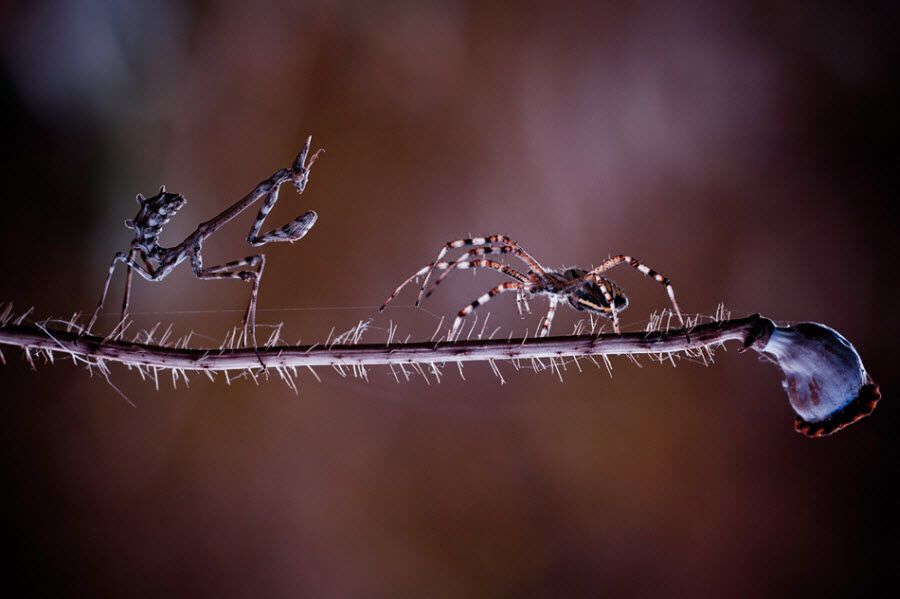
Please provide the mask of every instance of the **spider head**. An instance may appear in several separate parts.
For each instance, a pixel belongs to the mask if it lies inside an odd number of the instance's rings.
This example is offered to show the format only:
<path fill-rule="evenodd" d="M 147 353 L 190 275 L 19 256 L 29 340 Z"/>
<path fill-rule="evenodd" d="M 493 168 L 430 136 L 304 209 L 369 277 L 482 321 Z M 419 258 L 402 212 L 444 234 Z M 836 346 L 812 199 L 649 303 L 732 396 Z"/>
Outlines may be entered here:
<path fill-rule="evenodd" d="M 145 198 L 139 194 L 136 199 L 140 206 L 139 211 L 135 217 L 126 221 L 125 226 L 136 231 L 135 243 L 139 246 L 149 250 L 157 241 L 161 228 L 187 203 L 183 195 L 165 192 L 165 187 L 161 187 L 158 194 L 149 198 Z"/>
<path fill-rule="evenodd" d="M 588 283 L 570 292 L 569 302 L 575 309 L 597 313 L 610 317 L 612 313 L 609 301 L 598 283 Z M 607 279 L 603 279 L 603 285 L 612 298 L 616 312 L 620 312 L 628 308 L 628 299 L 622 288 Z"/>

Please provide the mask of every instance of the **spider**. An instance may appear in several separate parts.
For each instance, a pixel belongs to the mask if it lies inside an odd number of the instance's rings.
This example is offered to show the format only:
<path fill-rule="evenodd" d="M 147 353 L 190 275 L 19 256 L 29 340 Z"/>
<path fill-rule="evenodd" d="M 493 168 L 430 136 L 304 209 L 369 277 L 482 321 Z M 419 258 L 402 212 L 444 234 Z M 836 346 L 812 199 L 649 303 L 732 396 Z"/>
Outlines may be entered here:
<path fill-rule="evenodd" d="M 311 135 L 307 140 L 290 169 L 281 169 L 255 187 L 251 192 L 215 217 L 199 225 L 197 229 L 175 247 L 161 247 L 158 242 L 161 229 L 188 202 L 180 194 L 168 193 L 163 185 L 156 196 L 146 198 L 139 193 L 136 198 L 140 208 L 135 218 L 125 221 L 125 227 L 136 231 L 128 252 L 116 253 L 109 268 L 100 299 L 86 330 L 90 332 L 105 301 L 116 266 L 120 261 L 127 266 L 124 296 L 122 306 L 122 323 L 129 307 L 133 269 L 147 281 L 161 281 L 183 262 L 189 260 L 192 271 L 200 279 L 238 279 L 252 283 L 249 301 L 242 323 L 243 338 L 246 342 L 248 329 L 255 345 L 255 319 L 258 290 L 265 263 L 265 257 L 262 253 L 220 265 L 204 267 L 201 252 L 204 241 L 223 226 L 259 200 L 265 198 L 247 238 L 249 245 L 256 247 L 272 242 L 297 241 L 304 237 L 316 222 L 317 213 L 309 211 L 283 226 L 260 235 L 260 230 L 264 220 L 277 201 L 280 186 L 289 180 L 299 193 L 303 192 L 308 181 L 310 169 L 321 151 L 316 152 L 307 160 L 311 144 Z"/>
<path fill-rule="evenodd" d="M 515 241 L 502 234 L 450 241 L 443 246 L 436 260 L 416 272 L 402 283 L 386 300 L 380 310 L 384 309 L 406 285 L 421 276 L 425 276 L 415 305 L 429 297 L 447 276 L 455 269 L 488 268 L 496 270 L 514 280 L 497 285 L 460 310 L 449 331 L 448 340 L 457 339 L 463 318 L 501 293 L 515 291 L 518 299 L 533 295 L 545 295 L 549 297 L 549 308 L 541 326 L 540 337 L 548 336 L 560 300 L 575 310 L 597 313 L 611 319 L 614 331 L 620 333 L 618 313 L 627 308 L 628 300 L 621 288 L 601 274 L 620 264 L 628 264 L 665 287 L 679 321 L 685 325 L 669 279 L 629 256 L 619 255 L 610 258 L 591 270 L 578 268 L 546 269 Z M 528 266 L 529 270 L 525 273 L 499 262 L 482 257 L 489 254 L 512 254 Z M 470 248 L 453 261 L 442 261 L 447 252 L 459 248 Z M 445 271 L 428 288 L 428 280 L 436 269 Z"/>

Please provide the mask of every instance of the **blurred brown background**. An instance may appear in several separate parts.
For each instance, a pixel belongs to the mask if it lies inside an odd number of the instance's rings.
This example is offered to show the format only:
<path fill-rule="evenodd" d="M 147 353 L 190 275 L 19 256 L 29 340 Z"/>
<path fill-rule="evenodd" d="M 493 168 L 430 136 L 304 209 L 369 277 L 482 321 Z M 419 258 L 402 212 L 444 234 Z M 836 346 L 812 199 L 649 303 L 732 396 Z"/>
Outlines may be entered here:
<path fill-rule="evenodd" d="M 323 382 L 302 374 L 298 398 L 279 381 L 163 385 L 159 392 L 122 367 L 112 380 L 137 406 L 132 408 L 102 380 L 66 363 L 30 370 L 18 352 L 4 348 L 7 365 L 0 369 L 0 466 L 7 579 L 44 592 L 99 595 L 420 596 L 740 595 L 753 596 L 863 594 L 885 583 L 898 555 L 895 368 L 889 342 L 897 333 L 896 220 L 898 127 L 896 5 L 852 7 L 837 3 L 522 3 L 423 1 L 390 3 L 49 0 L 2 4 L 2 213 L 0 217 L 0 299 L 58 318 L 93 308 L 111 254 L 127 247 L 135 193 L 153 194 L 162 182 L 190 200 L 162 237 L 172 244 L 291 160 L 308 132 L 325 149 L 302 198 L 286 188 L 267 225 L 277 226 L 312 207 L 321 220 L 300 244 L 265 247 L 269 259 L 260 294 L 260 321 L 285 323 L 287 339 L 314 342 L 369 317 L 392 288 L 453 237 L 500 232 L 514 236 L 547 265 L 588 265 L 624 251 L 671 276 L 686 312 L 712 314 L 721 301 L 737 316 L 759 311 L 775 319 L 824 321 L 852 339 L 887 397 L 873 417 L 828 440 L 810 441 L 791 431 L 792 415 L 775 368 L 729 351 L 710 369 L 683 362 L 676 368 L 614 360 L 614 378 L 601 371 L 516 374 L 507 364 L 503 386 L 483 363 L 467 366 L 465 382 L 450 367 L 442 384 L 396 383 L 388 369 L 375 369 L 368 384 L 322 370 Z M 249 290 L 239 282 L 200 282 L 183 267 L 162 284 L 136 283 L 136 325 L 173 324 L 180 335 L 192 329 L 216 342 L 239 319 Z M 455 275 L 425 307 L 447 317 L 498 280 L 494 272 Z M 626 268 L 613 274 L 634 301 L 623 321 L 636 328 L 667 303 L 662 289 Z M 390 320 L 415 339 L 432 335 L 434 316 L 411 308 L 412 290 L 373 323 L 370 340 L 381 340 Z M 209 241 L 208 263 L 246 256 L 250 213 Z M 536 326 L 544 299 L 523 323 L 511 298 L 498 298 L 489 310 L 502 335 Z M 570 333 L 577 316 L 561 310 L 553 331 Z M 120 302 L 121 272 L 111 294 L 111 312 Z"/>

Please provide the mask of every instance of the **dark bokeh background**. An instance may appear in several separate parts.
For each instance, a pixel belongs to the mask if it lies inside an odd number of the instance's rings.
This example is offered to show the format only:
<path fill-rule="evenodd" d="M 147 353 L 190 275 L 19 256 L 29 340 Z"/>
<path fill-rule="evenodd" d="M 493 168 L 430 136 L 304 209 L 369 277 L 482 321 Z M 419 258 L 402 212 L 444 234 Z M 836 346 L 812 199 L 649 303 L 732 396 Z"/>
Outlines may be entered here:
<path fill-rule="evenodd" d="M 367 384 L 322 370 L 323 382 L 302 374 L 299 398 L 276 380 L 163 385 L 159 392 L 122 367 L 112 377 L 135 409 L 99 378 L 65 363 L 32 370 L 8 347 L 0 374 L 0 443 L 6 583 L 24 582 L 36 590 L 96 595 L 177 594 L 330 596 L 695 595 L 858 594 L 893 581 L 897 555 L 896 368 L 890 342 L 897 337 L 896 219 L 898 135 L 896 8 L 828 3 L 602 3 L 390 2 L 162 2 L 46 0 L 4 3 L 0 12 L 2 159 L 0 299 L 62 318 L 93 307 L 111 254 L 127 246 L 135 193 L 152 194 L 162 182 L 191 202 L 163 235 L 171 244 L 291 160 L 308 132 L 326 149 L 302 198 L 286 190 L 270 223 L 273 227 L 312 207 L 321 215 L 316 228 L 299 245 L 271 246 L 260 298 L 260 320 L 285 323 L 287 339 L 314 342 L 367 318 L 391 289 L 449 239 L 472 233 L 508 232 L 548 265 L 597 263 L 611 253 L 628 252 L 672 277 L 685 311 L 711 314 L 721 301 L 735 313 L 829 323 L 853 340 L 887 397 L 874 416 L 831 439 L 812 441 L 795 434 L 777 370 L 750 357 L 720 352 L 715 367 L 614 364 L 614 378 L 596 369 L 556 376 L 504 370 L 505 386 L 483 365 L 468 365 L 464 382 L 450 369 L 442 384 L 396 383 L 388 370 L 374 370 Z M 197 282 L 185 268 L 161 284 L 136 284 L 137 325 L 169 324 L 219 340 L 239 318 L 248 290 L 238 282 Z M 635 328 L 667 303 L 660 288 L 627 269 L 614 274 L 634 301 L 624 320 Z M 494 273 L 459 274 L 434 297 L 428 310 L 448 316 L 496 281 Z M 411 291 L 372 326 L 376 341 L 391 320 L 415 338 L 431 336 L 433 316 L 410 309 Z M 209 243 L 209 263 L 245 256 L 249 213 Z M 512 300 L 496 300 L 490 313 L 504 335 L 538 323 L 518 320 Z M 563 310 L 554 332 L 570 333 L 576 317 Z"/>

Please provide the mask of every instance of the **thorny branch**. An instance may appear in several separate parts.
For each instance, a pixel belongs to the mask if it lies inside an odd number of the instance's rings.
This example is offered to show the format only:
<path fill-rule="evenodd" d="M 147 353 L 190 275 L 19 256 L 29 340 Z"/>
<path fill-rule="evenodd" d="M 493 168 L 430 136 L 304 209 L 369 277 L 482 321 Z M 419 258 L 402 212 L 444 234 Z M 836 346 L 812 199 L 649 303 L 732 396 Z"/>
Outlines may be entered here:
<path fill-rule="evenodd" d="M 0 329 L 0 344 L 135 365 L 195 371 L 216 371 L 261 368 L 278 368 L 330 366 L 367 366 L 396 364 L 518 360 L 609 355 L 666 354 L 716 346 L 731 340 L 740 341 L 749 347 L 758 338 L 757 330 L 769 320 L 756 316 L 701 325 L 688 331 L 684 329 L 663 332 L 584 335 L 542 338 L 467 340 L 448 343 L 421 342 L 393 345 L 383 343 L 264 347 L 255 349 L 198 349 L 167 347 L 119 340 L 108 340 L 75 332 L 45 330 L 33 325 L 11 325 Z"/>
<path fill-rule="evenodd" d="M 344 375 L 344 368 L 365 379 L 367 366 L 386 365 L 403 369 L 408 366 L 424 375 L 423 367 L 439 378 L 441 366 L 454 363 L 461 369 L 463 362 L 487 361 L 498 374 L 497 362 L 509 361 L 518 369 L 523 362 L 534 367 L 546 360 L 552 365 L 558 360 L 596 357 L 649 355 L 663 361 L 680 354 L 698 358 L 729 341 L 741 342 L 741 352 L 752 348 L 780 366 L 785 377 L 783 384 L 796 415 L 795 430 L 814 437 L 829 435 L 870 414 L 881 396 L 878 387 L 870 380 L 853 345 L 832 329 L 812 322 L 779 328 L 771 320 L 758 315 L 691 326 L 675 330 L 579 335 L 525 339 L 480 339 L 449 342 L 379 343 L 358 343 L 365 327 L 361 325 L 329 343 L 304 346 L 279 345 L 278 333 L 264 347 L 248 348 L 223 347 L 202 349 L 188 348 L 186 342 L 166 347 L 164 338 L 158 343 L 133 341 L 92 336 L 78 330 L 51 330 L 46 323 L 23 324 L 26 314 L 14 320 L 6 312 L 5 318 L 0 318 L 0 344 L 21 347 L 30 363 L 40 354 L 52 363 L 55 354 L 63 354 L 108 376 L 108 362 L 119 362 L 158 382 L 159 371 L 171 371 L 174 379 L 179 373 L 187 380 L 186 371 L 201 371 L 211 378 L 213 372 L 254 374 L 274 370 L 296 392 L 297 367 L 306 367 L 315 375 L 314 367 L 333 367 Z"/>

